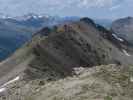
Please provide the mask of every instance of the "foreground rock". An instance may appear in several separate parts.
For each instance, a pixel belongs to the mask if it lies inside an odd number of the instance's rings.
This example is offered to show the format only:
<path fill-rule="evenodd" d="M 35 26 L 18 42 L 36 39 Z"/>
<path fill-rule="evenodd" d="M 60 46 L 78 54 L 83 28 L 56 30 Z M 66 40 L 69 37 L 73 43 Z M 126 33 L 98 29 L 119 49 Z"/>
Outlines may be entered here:
<path fill-rule="evenodd" d="M 126 68 L 122 66 L 110 65 L 105 65 L 107 66 L 101 65 L 103 66 L 98 66 L 90 68 L 85 68 L 81 67 L 79 68 L 75 68 L 75 71 L 72 73 L 75 73 L 75 75 L 71 77 L 67 77 L 63 79 L 56 81 L 50 80 L 52 81 L 47 81 L 42 79 L 38 79 L 27 82 L 23 81 L 21 81 L 15 84 L 10 85 L 8 92 L 2 95 L 1 98 L 5 98 L 5 100 L 44 100 L 44 98 L 47 100 L 132 100 L 133 96 L 132 92 L 133 86 L 133 84 L 131 80 L 129 80 L 133 77 L 132 75 L 133 73 L 132 67 L 129 67 L 125 69 Z M 129 70 L 130 68 L 130 72 Z"/>

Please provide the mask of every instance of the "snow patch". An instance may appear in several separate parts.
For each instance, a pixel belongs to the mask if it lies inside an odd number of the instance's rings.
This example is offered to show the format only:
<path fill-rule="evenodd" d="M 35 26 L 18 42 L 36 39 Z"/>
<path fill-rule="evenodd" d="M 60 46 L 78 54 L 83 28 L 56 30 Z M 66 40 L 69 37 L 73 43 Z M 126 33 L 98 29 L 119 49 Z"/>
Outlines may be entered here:
<path fill-rule="evenodd" d="M 10 84 L 13 83 L 14 83 L 14 82 L 19 80 L 20 78 L 18 75 L 17 77 L 9 81 L 0 87 L 0 93 L 5 91 L 6 89 L 5 85 L 6 86 Z"/>
<path fill-rule="evenodd" d="M 116 39 L 122 42 L 125 41 L 123 39 L 119 38 L 116 34 L 112 34 Z"/>
<path fill-rule="evenodd" d="M 12 80 L 9 81 L 3 85 L 3 87 L 15 82 L 16 81 L 17 81 L 21 78 L 18 76 Z"/>
<path fill-rule="evenodd" d="M 44 16 L 38 15 L 39 18 L 42 18 Z"/>
<path fill-rule="evenodd" d="M 5 88 L 0 88 L 0 93 L 5 91 L 7 89 Z"/>
<path fill-rule="evenodd" d="M 130 77 L 130 82 L 133 82 L 133 77 Z"/>
<path fill-rule="evenodd" d="M 125 50 L 123 50 L 124 54 L 127 56 L 132 56 Z"/>
<path fill-rule="evenodd" d="M 76 67 L 73 69 L 75 74 L 78 75 L 85 69 L 82 67 L 77 67 L 79 68 Z"/>

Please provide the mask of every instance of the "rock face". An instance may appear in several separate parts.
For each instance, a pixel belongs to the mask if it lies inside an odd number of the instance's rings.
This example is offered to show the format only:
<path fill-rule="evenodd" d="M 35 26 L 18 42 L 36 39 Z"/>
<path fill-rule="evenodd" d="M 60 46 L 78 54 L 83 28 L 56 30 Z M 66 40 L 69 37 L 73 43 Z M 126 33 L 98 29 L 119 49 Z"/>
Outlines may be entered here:
<path fill-rule="evenodd" d="M 132 35 L 133 31 L 133 17 L 127 17 L 125 18 L 119 19 L 115 21 L 112 23 L 112 28 L 111 26 L 112 31 L 113 31 L 119 35 L 119 36 L 124 38 L 128 41 L 133 44 L 133 33 Z"/>
<path fill-rule="evenodd" d="M 82 66 L 83 67 L 90 67 L 98 65 L 115 63 L 116 64 L 123 64 L 125 65 L 132 64 L 132 57 L 125 49 L 129 48 L 128 47 L 128 43 L 124 40 L 122 42 L 113 36 L 112 33 L 105 29 L 101 26 L 101 27 L 97 25 L 91 20 L 87 18 L 84 18 L 79 21 L 70 23 L 71 22 L 61 25 L 60 25 L 50 29 L 46 28 L 42 29 L 36 36 L 33 37 L 36 38 L 31 41 L 35 43 L 32 45 L 33 49 L 32 48 L 33 54 L 37 56 L 36 57 L 31 63 L 31 67 L 30 68 L 45 70 L 45 66 L 51 66 L 51 68 L 62 73 L 66 75 L 71 73 L 73 68 Z M 47 37 L 43 35 L 47 31 L 49 35 Z M 130 53 L 132 53 L 132 49 L 130 49 Z M 28 73 L 31 72 L 29 68 Z M 38 63 L 42 65 L 38 66 Z M 124 52 L 122 51 L 125 50 Z"/>

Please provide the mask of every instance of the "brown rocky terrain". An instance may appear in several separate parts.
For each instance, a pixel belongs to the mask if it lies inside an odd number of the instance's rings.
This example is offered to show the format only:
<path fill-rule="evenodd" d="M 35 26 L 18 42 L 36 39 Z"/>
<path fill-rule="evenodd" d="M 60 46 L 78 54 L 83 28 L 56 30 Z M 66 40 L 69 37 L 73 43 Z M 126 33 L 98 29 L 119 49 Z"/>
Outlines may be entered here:
<path fill-rule="evenodd" d="M 78 68 L 74 68 L 73 74 L 74 73 L 75 73 L 73 76 L 64 78 L 58 79 L 60 77 L 56 76 L 53 78 L 58 80 L 54 81 L 56 80 L 47 80 L 46 82 L 45 78 L 48 78 L 48 76 L 44 76 L 46 77 L 42 79 L 36 79 L 28 81 L 19 81 L 12 84 L 8 85 L 8 91 L 1 94 L 1 100 L 132 100 L 133 96 L 133 79 L 132 81 L 133 75 L 133 69 L 131 66 L 125 69 L 125 67 L 124 66 L 112 65 L 104 65 L 100 66 L 94 66 L 90 68 L 84 68 L 82 67 Z"/>

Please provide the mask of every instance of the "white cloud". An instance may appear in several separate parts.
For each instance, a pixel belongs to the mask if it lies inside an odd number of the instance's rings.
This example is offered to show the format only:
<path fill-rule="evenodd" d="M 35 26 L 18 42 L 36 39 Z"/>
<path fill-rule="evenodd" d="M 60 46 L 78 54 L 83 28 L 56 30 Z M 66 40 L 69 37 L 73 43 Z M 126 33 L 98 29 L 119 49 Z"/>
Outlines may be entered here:
<path fill-rule="evenodd" d="M 108 8 L 112 11 L 117 9 L 121 7 L 121 5 L 117 5 L 113 6 L 110 8 Z"/>
<path fill-rule="evenodd" d="M 132 0 L 0 0 L 0 4 L 1 4 L 0 8 L 0 12 L 10 14 L 21 14 L 30 12 L 41 13 L 46 12 L 51 13 L 49 12 L 54 13 L 63 12 L 67 11 L 67 13 L 71 12 L 71 8 L 73 12 L 79 12 L 76 10 L 83 10 L 81 11 L 85 10 L 85 11 L 89 9 L 90 8 L 98 8 L 99 11 L 99 8 L 103 8 L 113 10 L 118 8 L 118 4 L 119 5 L 124 1 L 128 1 L 128 2 Z"/>
<path fill-rule="evenodd" d="M 39 0 L 36 2 L 36 0 L 32 0 L 26 1 L 28 0 L 22 0 L 28 3 L 32 3 L 34 6 L 37 2 L 37 4 L 43 5 L 46 6 L 44 5 L 49 5 L 56 8 L 59 7 L 68 7 L 72 6 L 77 7 L 83 7 L 87 8 L 92 7 L 110 7 L 116 5 L 116 4 L 121 2 L 124 0 Z"/>
<path fill-rule="evenodd" d="M 98 7 L 96 8 L 105 7 L 110 7 L 115 5 L 121 2 L 118 1 L 120 0 L 79 0 L 78 5 L 80 7 L 87 7 L 85 8 L 94 7 Z"/>
<path fill-rule="evenodd" d="M 102 7 L 106 5 L 108 4 L 106 3 L 110 3 L 105 1 L 107 0 L 92 0 L 94 1 L 90 0 L 81 0 L 79 3 L 80 7 L 88 7 L 86 8 L 93 7 Z M 109 1 L 110 1 L 111 0 L 109 0 Z"/>
<path fill-rule="evenodd" d="M 44 6 L 44 7 L 49 5 L 51 8 L 51 6 L 56 8 L 59 7 L 63 7 L 61 6 L 66 7 L 72 6 L 79 7 L 86 7 L 84 8 L 88 7 L 86 8 L 91 7 L 107 7 L 115 5 L 115 3 L 117 3 L 122 1 L 124 0 L 22 0 L 24 1 L 18 0 L 0 0 L 1 7 L 2 6 L 8 6 L 6 5 L 14 7 L 12 6 L 16 5 L 23 6 L 21 5 L 29 6 L 30 8 L 31 4 L 33 6 L 39 5 Z"/>

